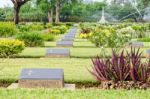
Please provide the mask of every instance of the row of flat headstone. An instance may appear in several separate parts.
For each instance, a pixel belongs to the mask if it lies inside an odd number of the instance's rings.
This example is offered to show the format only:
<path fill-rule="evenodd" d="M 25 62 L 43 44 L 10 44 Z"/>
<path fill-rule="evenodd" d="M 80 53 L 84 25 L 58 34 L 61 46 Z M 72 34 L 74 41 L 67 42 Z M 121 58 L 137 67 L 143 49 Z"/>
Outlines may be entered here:
<path fill-rule="evenodd" d="M 24 88 L 37 88 L 41 87 L 48 88 L 63 88 L 64 86 L 64 73 L 63 69 L 52 69 L 44 68 L 26 69 L 28 68 L 21 70 L 21 74 L 19 80 L 19 87 Z M 77 28 L 73 28 L 61 39 L 62 40 L 57 42 L 57 46 L 68 47 L 69 46 L 73 46 L 73 42 L 77 31 Z M 56 49 L 52 48 L 54 49 L 48 49 L 46 55 L 46 57 L 70 57 L 70 49 L 66 49 L 60 48 L 61 49 Z"/>
<path fill-rule="evenodd" d="M 64 37 L 59 41 L 57 42 L 56 46 L 61 47 L 72 47 L 73 46 L 73 42 L 76 34 L 77 32 L 77 28 L 71 28 L 68 33 L 66 33 Z M 70 57 L 70 49 L 63 48 L 59 48 L 58 50 L 58 48 L 56 49 L 52 48 L 54 49 L 47 49 L 46 57 L 56 58 L 65 57 Z"/>
<path fill-rule="evenodd" d="M 73 47 L 73 43 L 75 36 L 77 32 L 77 28 L 71 28 L 67 34 L 65 34 L 64 38 L 63 36 L 61 40 L 56 43 L 56 46 L 61 47 Z"/>
<path fill-rule="evenodd" d="M 58 69 L 42 68 L 33 68 L 31 69 L 23 69 L 21 72 L 21 74 L 19 80 L 19 87 L 24 88 L 63 88 L 64 86 L 64 70 L 62 69 Z M 70 50 L 66 49 L 49 49 L 47 53 L 48 53 L 48 55 L 52 56 L 57 54 L 58 55 L 63 55 L 70 54 Z M 140 43 L 132 43 L 132 45 L 130 46 L 137 47 L 141 47 L 142 45 L 142 48 L 144 44 Z M 147 53 L 150 53 L 150 50 L 148 50 Z"/>

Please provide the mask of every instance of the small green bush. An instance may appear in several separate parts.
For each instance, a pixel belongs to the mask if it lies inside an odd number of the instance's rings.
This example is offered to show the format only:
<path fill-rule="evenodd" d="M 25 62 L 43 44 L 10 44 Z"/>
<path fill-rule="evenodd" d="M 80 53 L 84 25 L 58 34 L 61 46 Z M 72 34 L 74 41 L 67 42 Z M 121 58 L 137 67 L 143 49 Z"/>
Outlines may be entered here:
<path fill-rule="evenodd" d="M 51 23 L 47 23 L 46 26 L 46 28 L 51 28 L 52 26 L 52 24 Z"/>
<path fill-rule="evenodd" d="M 24 32 L 35 31 L 40 31 L 44 29 L 44 25 L 40 23 L 27 23 L 29 24 L 26 23 L 24 24 L 22 24 L 18 25 L 18 28 L 20 32 Z"/>
<path fill-rule="evenodd" d="M 19 34 L 16 38 L 22 41 L 24 41 L 26 46 L 32 47 L 39 46 L 43 46 L 44 44 L 44 40 L 41 34 L 35 32 L 31 32 L 29 33 L 25 33 Z"/>
<path fill-rule="evenodd" d="M 61 34 L 62 34 L 66 33 L 68 29 L 67 26 L 63 25 L 58 28 L 61 32 Z"/>
<path fill-rule="evenodd" d="M 51 28 L 50 33 L 55 34 L 61 34 L 61 31 L 57 29 L 52 29 Z"/>
<path fill-rule="evenodd" d="M 29 24 L 29 30 L 32 31 L 40 31 L 44 29 L 44 25 L 40 23 L 31 23 L 33 24 Z"/>
<path fill-rule="evenodd" d="M 42 34 L 44 40 L 47 41 L 54 41 L 55 40 L 55 36 L 53 34 L 49 33 L 44 33 L 46 34 Z"/>
<path fill-rule="evenodd" d="M 4 40 L 0 40 L 0 56 L 3 57 L 7 57 L 15 55 L 23 51 L 21 50 L 24 50 L 25 46 L 24 42 L 18 40 L 6 39 L 2 39 Z"/>
<path fill-rule="evenodd" d="M 28 32 L 29 30 L 29 26 L 27 25 L 18 25 L 18 28 L 20 32 Z"/>
<path fill-rule="evenodd" d="M 61 26 L 56 26 L 52 27 L 52 33 L 54 31 L 55 34 L 62 34 L 66 33 L 68 29 L 67 26 L 63 25 Z M 60 32 L 58 32 L 59 29 Z M 56 30 L 58 31 L 55 31 Z"/>
<path fill-rule="evenodd" d="M 74 25 L 72 24 L 74 23 L 68 22 L 67 21 L 66 26 L 70 27 Z"/>
<path fill-rule="evenodd" d="M 14 35 L 18 32 L 17 31 L 15 24 L 14 24 L 10 22 L 0 22 L 0 37 L 9 37 Z"/>

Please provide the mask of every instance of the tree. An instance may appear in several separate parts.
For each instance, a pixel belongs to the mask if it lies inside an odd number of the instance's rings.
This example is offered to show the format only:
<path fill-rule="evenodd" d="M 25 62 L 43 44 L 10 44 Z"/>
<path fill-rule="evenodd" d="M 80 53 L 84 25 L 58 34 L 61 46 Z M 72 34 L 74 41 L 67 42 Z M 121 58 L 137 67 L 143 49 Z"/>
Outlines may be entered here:
<path fill-rule="evenodd" d="M 55 21 L 56 23 L 60 21 L 59 17 L 60 19 L 60 13 L 62 9 L 62 8 L 65 4 L 69 4 L 74 3 L 81 1 L 82 0 L 55 0 L 55 15 L 56 13 L 55 17 Z M 70 10 L 69 8 L 68 10 Z"/>
<path fill-rule="evenodd" d="M 14 20 L 15 24 L 18 24 L 19 22 L 19 13 L 21 6 L 25 4 L 27 2 L 31 0 L 11 0 L 14 6 Z"/>
<path fill-rule="evenodd" d="M 142 5 L 143 3 L 144 8 L 148 7 L 149 3 L 150 5 L 150 0 L 141 0 Z"/>
<path fill-rule="evenodd" d="M 55 6 L 55 0 L 37 0 L 37 4 L 40 9 L 44 12 L 47 13 L 49 22 L 53 22 L 53 14 Z"/>

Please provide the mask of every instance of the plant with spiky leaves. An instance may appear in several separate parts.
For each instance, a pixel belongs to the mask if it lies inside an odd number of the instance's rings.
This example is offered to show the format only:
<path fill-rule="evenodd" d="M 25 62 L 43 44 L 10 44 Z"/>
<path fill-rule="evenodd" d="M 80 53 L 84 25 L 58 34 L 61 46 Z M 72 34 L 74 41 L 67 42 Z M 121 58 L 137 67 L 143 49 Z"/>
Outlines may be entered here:
<path fill-rule="evenodd" d="M 131 64 L 130 71 L 130 76 L 132 80 L 136 82 L 139 81 L 146 83 L 147 80 L 150 74 L 150 61 L 149 60 L 145 62 L 142 62 L 141 58 L 142 52 L 139 52 L 140 49 L 139 48 L 136 52 L 135 48 L 133 48 L 135 49 L 131 48 L 131 53 L 127 53 L 127 56 L 131 57 L 130 66 Z"/>
<path fill-rule="evenodd" d="M 113 52 L 112 57 L 111 59 L 100 59 L 97 55 L 97 57 L 92 59 L 93 65 L 92 70 L 89 70 L 92 75 L 99 81 L 115 81 L 113 82 L 132 81 L 136 82 L 139 81 L 145 83 L 146 83 L 147 80 L 149 76 L 150 72 L 150 61 L 144 62 L 141 61 L 141 58 L 142 52 L 140 52 L 140 49 L 136 50 L 135 48 L 131 48 L 131 50 L 129 53 L 128 50 L 126 55 L 125 55 L 123 50 L 120 55 L 117 55 L 117 53 L 114 49 L 112 52 Z"/>

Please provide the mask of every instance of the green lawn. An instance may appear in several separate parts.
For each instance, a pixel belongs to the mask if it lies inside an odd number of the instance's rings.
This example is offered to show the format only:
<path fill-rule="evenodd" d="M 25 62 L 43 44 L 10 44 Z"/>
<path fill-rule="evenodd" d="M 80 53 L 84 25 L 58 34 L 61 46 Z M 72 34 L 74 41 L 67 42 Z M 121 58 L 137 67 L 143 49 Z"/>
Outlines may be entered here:
<path fill-rule="evenodd" d="M 12 90 L 0 89 L 0 99 L 150 99 L 150 93 L 149 95 L 150 90 L 106 90 L 90 89 L 86 90 L 84 89 L 72 91 L 65 90 L 61 89 L 57 90 L 58 89 L 53 90 L 47 89 L 20 89 Z"/>
<path fill-rule="evenodd" d="M 100 48 L 96 48 L 92 47 L 94 48 L 83 47 L 85 48 L 77 47 L 72 48 L 70 47 L 71 48 L 67 47 L 65 48 L 69 48 L 71 52 L 71 57 L 74 58 L 89 58 L 93 57 L 97 55 L 101 55 L 99 54 L 102 53 L 105 49 L 106 56 L 109 56 L 110 57 L 112 53 L 110 48 L 103 49 L 102 52 Z M 46 51 L 48 48 L 52 48 L 50 47 L 39 47 L 35 48 L 37 47 L 32 48 L 30 47 L 29 49 L 29 47 L 25 49 L 20 55 L 20 57 L 44 57 L 46 53 Z M 141 48 L 141 51 L 143 51 L 143 56 L 145 56 L 145 53 L 148 48 Z M 127 49 L 130 50 L 130 48 Z M 57 48 L 59 47 L 54 47 Z"/>
<path fill-rule="evenodd" d="M 22 69 L 23 68 L 62 68 L 64 69 L 65 81 L 68 82 L 82 82 L 80 83 L 88 82 L 92 82 L 93 80 L 93 78 L 89 72 L 88 73 L 87 67 L 89 68 L 92 64 L 90 59 L 85 59 L 71 58 L 40 58 L 42 59 L 36 58 L 38 59 L 30 58 L 24 58 L 26 59 L 21 58 L 17 58 L 15 59 L 1 59 L 0 68 L 0 79 L 6 81 L 14 82 L 14 81 L 18 80 L 20 72 Z"/>
<path fill-rule="evenodd" d="M 89 67 L 92 66 L 91 60 L 90 58 L 94 56 L 98 55 L 102 52 L 100 48 L 95 47 L 90 41 L 77 38 L 76 38 L 74 42 L 74 47 L 65 47 L 70 49 L 71 53 L 71 58 L 44 58 L 46 53 L 47 48 L 62 48 L 60 47 L 56 47 L 56 42 L 45 42 L 45 47 L 27 47 L 23 52 L 18 55 L 21 57 L 27 57 L 25 58 L 16 58 L 4 59 L 0 59 L 0 82 L 7 83 L 12 83 L 18 80 L 19 78 L 20 73 L 23 68 L 60 68 L 64 69 L 64 72 L 65 82 L 69 83 L 82 84 L 96 84 L 96 82 L 88 71 L 87 68 L 91 68 Z M 89 89 L 78 89 L 74 91 L 69 91 L 62 89 L 17 89 L 13 90 L 3 89 L 1 87 L 0 92 L 0 99 L 36 99 L 86 99 L 137 99 L 149 99 L 150 97 L 149 90 L 113 90 Z M 140 49 L 144 51 L 143 57 L 144 55 L 145 57 L 145 50 L 149 48 L 150 44 L 148 43 L 144 43 L 145 47 Z M 111 56 L 111 49 L 106 47 L 105 51 L 107 56 Z M 61 38 L 57 37 L 57 40 Z M 37 58 L 32 58 L 34 57 L 39 57 Z"/>
<path fill-rule="evenodd" d="M 64 47 L 70 49 L 71 53 L 71 57 L 74 58 L 89 58 L 93 57 L 97 55 L 100 55 L 104 49 L 101 52 L 101 48 L 95 47 L 96 46 L 89 41 L 85 39 L 82 39 L 76 38 L 74 42 L 74 47 Z M 63 47 L 56 47 L 56 41 L 52 42 L 45 42 L 45 47 L 27 47 L 20 55 L 20 57 L 44 57 L 46 53 L 46 50 L 49 48 L 65 48 Z M 144 48 L 141 48 L 141 51 L 145 52 L 143 54 L 144 57 L 145 55 L 146 50 L 150 48 L 150 43 L 144 43 L 145 47 L 144 45 Z M 111 54 L 111 49 L 109 48 L 105 48 L 106 56 L 109 56 L 110 57 L 112 53 Z M 129 49 L 131 48 L 126 48 Z"/>

